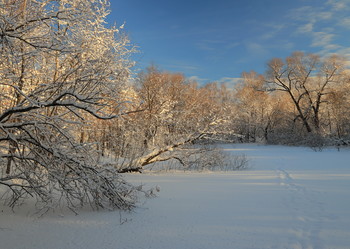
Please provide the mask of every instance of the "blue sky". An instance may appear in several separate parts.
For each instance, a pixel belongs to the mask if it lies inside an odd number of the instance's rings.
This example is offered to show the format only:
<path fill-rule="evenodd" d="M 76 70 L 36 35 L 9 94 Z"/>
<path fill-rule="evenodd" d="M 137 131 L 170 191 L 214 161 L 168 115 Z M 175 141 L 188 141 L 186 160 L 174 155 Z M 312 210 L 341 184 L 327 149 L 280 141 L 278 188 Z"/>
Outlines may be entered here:
<path fill-rule="evenodd" d="M 140 52 L 135 57 L 137 64 L 136 69 L 143 69 L 153 63 L 163 70 L 184 73 L 188 78 L 197 79 L 201 84 L 214 81 L 232 83 L 245 71 L 254 70 L 262 74 L 266 68 L 266 64 L 271 58 L 278 57 L 284 58 L 294 51 L 301 51 L 315 53 L 325 56 L 331 53 L 338 53 L 350 56 L 350 0 L 204 0 L 111 0 L 111 6 L 112 12 L 108 19 L 109 23 L 125 24 L 125 30 L 134 45 L 139 47 Z"/>

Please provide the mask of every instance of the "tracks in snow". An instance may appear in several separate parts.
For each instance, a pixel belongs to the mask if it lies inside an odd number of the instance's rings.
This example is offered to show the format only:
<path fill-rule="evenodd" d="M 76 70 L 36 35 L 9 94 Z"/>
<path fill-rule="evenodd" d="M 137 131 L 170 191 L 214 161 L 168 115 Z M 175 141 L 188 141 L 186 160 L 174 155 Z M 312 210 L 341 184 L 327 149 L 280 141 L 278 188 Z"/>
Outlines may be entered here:
<path fill-rule="evenodd" d="M 324 226 L 324 222 L 328 220 L 324 206 L 319 192 L 311 190 L 297 182 L 289 172 L 283 169 L 279 168 L 276 172 L 280 186 L 284 188 L 286 192 L 283 198 L 283 204 L 289 211 L 293 220 L 291 223 L 289 234 L 291 234 L 290 238 L 289 248 L 294 249 L 320 249 L 324 248 L 320 234 Z"/>

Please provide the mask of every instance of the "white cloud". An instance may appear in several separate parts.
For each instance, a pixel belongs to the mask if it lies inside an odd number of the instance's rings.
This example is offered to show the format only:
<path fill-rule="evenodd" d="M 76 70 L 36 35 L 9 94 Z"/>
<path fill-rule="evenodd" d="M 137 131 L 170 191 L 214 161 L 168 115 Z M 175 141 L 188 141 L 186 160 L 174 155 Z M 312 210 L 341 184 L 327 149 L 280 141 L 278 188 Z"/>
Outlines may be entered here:
<path fill-rule="evenodd" d="M 311 33 L 313 30 L 314 24 L 313 22 L 309 22 L 309 23 L 302 25 L 301 26 L 297 28 L 297 32 L 300 33 Z"/>
<path fill-rule="evenodd" d="M 350 58 L 350 48 L 343 48 L 339 50 L 339 54 L 346 57 Z M 350 64 L 350 61 L 349 62 Z"/>
<path fill-rule="evenodd" d="M 228 88 L 232 88 L 234 86 L 242 80 L 242 78 L 230 77 L 224 77 L 218 80 L 216 81 L 221 84 L 225 84 Z"/>
<path fill-rule="evenodd" d="M 166 64 L 162 65 L 163 67 L 168 68 L 172 70 L 189 71 L 194 71 L 198 70 L 198 67 L 193 65 L 189 65 L 184 63 L 178 62 L 179 63 L 174 62 L 171 64 Z"/>
<path fill-rule="evenodd" d="M 334 35 L 329 33 L 323 32 L 313 32 L 312 34 L 313 38 L 311 46 L 314 47 L 324 47 L 328 46 L 333 45 L 332 42 Z"/>
<path fill-rule="evenodd" d="M 303 6 L 303 7 L 296 9 L 291 10 L 288 16 L 292 19 L 300 21 L 305 21 L 314 23 L 317 22 L 324 20 L 328 20 L 332 18 L 334 13 L 332 11 L 328 10 L 324 10 L 324 8 L 320 7 L 316 8 L 311 6 Z"/>
<path fill-rule="evenodd" d="M 347 28 L 350 29 L 350 18 L 344 18 L 340 20 L 338 24 Z"/>
<path fill-rule="evenodd" d="M 295 46 L 296 45 L 292 42 L 288 41 L 284 41 L 281 45 L 280 43 L 280 47 L 283 49 L 288 50 L 293 50 L 293 49 Z"/>
<path fill-rule="evenodd" d="M 212 51 L 217 49 L 217 43 L 218 42 L 214 43 L 211 41 L 202 41 L 198 43 L 197 44 L 197 48 L 200 50 L 208 51 Z"/>
<path fill-rule="evenodd" d="M 228 88 L 232 88 L 238 83 L 242 80 L 242 78 L 232 77 L 223 77 L 217 80 L 211 80 L 203 78 L 199 78 L 201 77 L 194 75 L 186 78 L 188 79 L 188 80 L 193 82 L 197 82 L 200 85 L 204 85 L 210 82 L 216 82 L 219 84 L 225 84 Z"/>
<path fill-rule="evenodd" d="M 290 17 L 295 21 L 297 26 L 294 33 L 297 36 L 302 36 L 303 39 L 308 38 L 310 39 L 310 47 L 319 48 L 318 54 L 322 56 L 328 56 L 335 53 L 344 55 L 342 49 L 346 48 L 346 45 L 340 45 L 338 38 L 341 38 L 341 33 L 338 31 L 343 27 L 350 29 L 350 18 L 348 13 L 350 1 L 348 0 L 328 0 L 324 5 L 320 5 L 316 7 L 306 6 L 296 9 L 290 11 Z"/>
<path fill-rule="evenodd" d="M 286 27 L 286 25 L 284 24 L 274 24 L 268 23 L 270 24 L 265 24 L 265 25 L 269 31 L 265 33 L 261 36 L 261 39 L 266 40 L 276 37 L 276 35 Z"/>
<path fill-rule="evenodd" d="M 250 42 L 246 44 L 246 47 L 249 54 L 256 56 L 265 56 L 269 53 L 265 46 L 262 45 L 258 43 L 254 42 Z"/>
<path fill-rule="evenodd" d="M 328 0 L 327 3 L 328 5 L 332 6 L 332 10 L 337 11 L 346 9 L 348 5 L 349 1 L 345 0 Z"/>
<path fill-rule="evenodd" d="M 208 82 L 208 79 L 202 78 L 201 78 L 198 76 L 192 75 L 194 76 L 191 76 L 187 78 L 189 81 L 196 82 L 201 85 L 203 85 Z"/>
<path fill-rule="evenodd" d="M 338 45 L 334 44 L 329 44 L 331 45 L 328 45 L 324 47 L 322 47 L 324 48 L 317 53 L 322 57 L 328 57 L 333 54 L 340 54 L 345 56 L 346 55 L 341 53 L 342 47 Z"/>
<path fill-rule="evenodd" d="M 196 44 L 198 49 L 206 51 L 214 51 L 220 49 L 220 50 L 224 48 L 225 49 L 231 49 L 236 47 L 240 45 L 240 44 L 241 43 L 227 40 L 202 40 Z"/>

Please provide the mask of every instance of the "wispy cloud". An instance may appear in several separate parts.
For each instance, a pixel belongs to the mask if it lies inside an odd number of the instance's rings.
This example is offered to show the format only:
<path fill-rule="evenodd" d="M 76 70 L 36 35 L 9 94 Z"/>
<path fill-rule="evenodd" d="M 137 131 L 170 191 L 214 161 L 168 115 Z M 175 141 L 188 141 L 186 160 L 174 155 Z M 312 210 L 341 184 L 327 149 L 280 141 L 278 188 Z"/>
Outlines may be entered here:
<path fill-rule="evenodd" d="M 196 44 L 198 49 L 206 51 L 212 51 L 217 50 L 218 46 L 222 47 L 224 43 L 222 40 L 202 40 Z"/>
<path fill-rule="evenodd" d="M 265 56 L 269 54 L 269 52 L 267 48 L 263 45 L 259 43 L 255 42 L 249 42 L 246 44 L 246 48 L 249 54 L 259 57 L 261 56 Z"/>
<path fill-rule="evenodd" d="M 332 45 L 333 37 L 334 39 L 334 34 L 323 32 L 313 32 L 312 35 L 312 41 L 311 46 L 314 47 L 319 47 L 324 48 L 330 45 Z"/>
<path fill-rule="evenodd" d="M 197 43 L 196 46 L 199 50 L 208 51 L 213 51 L 220 50 L 222 51 L 223 49 L 226 50 L 232 49 L 240 45 L 240 43 L 238 42 L 227 40 L 222 40 L 216 39 L 218 40 L 203 40 Z"/>
<path fill-rule="evenodd" d="M 347 58 L 350 58 L 350 48 L 341 48 L 339 51 L 339 53 L 343 56 Z M 347 70 L 350 74 L 350 60 L 349 60 L 345 62 L 348 68 L 348 70 Z"/>
<path fill-rule="evenodd" d="M 342 48 L 338 51 L 343 55 L 349 57 L 350 57 L 350 48 Z"/>
<path fill-rule="evenodd" d="M 242 78 L 232 77 L 223 77 L 220 79 L 216 81 L 221 84 L 225 84 L 228 88 L 232 88 L 233 87 L 242 80 Z"/>
<path fill-rule="evenodd" d="M 289 17 L 295 20 L 304 21 L 310 22 L 313 23 L 323 20 L 328 20 L 332 18 L 333 14 L 333 12 L 324 8 L 320 7 L 314 8 L 316 7 L 310 6 L 304 6 L 299 8 L 291 10 L 289 14 Z"/>
<path fill-rule="evenodd" d="M 340 20 L 339 19 L 338 25 L 340 25 L 348 29 L 350 29 L 350 17 L 346 18 L 344 18 Z"/>
<path fill-rule="evenodd" d="M 264 40 L 267 40 L 276 37 L 277 34 L 285 28 L 286 28 L 286 25 L 281 23 L 282 24 L 268 23 L 263 25 L 269 30 L 269 32 L 265 32 L 260 38 Z"/>
<path fill-rule="evenodd" d="M 232 88 L 238 83 L 242 80 L 242 78 L 232 77 L 223 77 L 217 80 L 211 80 L 204 78 L 199 77 L 199 76 L 194 75 L 187 78 L 189 81 L 193 81 L 198 83 L 200 85 L 204 85 L 210 82 L 216 82 L 220 84 L 223 84 L 229 88 Z"/>
<path fill-rule="evenodd" d="M 342 35 L 336 25 L 348 28 L 350 28 L 350 19 L 347 11 L 350 3 L 349 0 L 328 0 L 325 4 L 317 7 L 309 6 L 305 6 L 297 9 L 291 10 L 289 16 L 295 21 L 296 25 L 295 35 L 297 36 L 310 37 L 310 47 L 315 48 L 319 48 L 319 54 L 326 56 L 333 53 L 338 53 L 345 47 L 341 45 L 337 39 Z"/>
<path fill-rule="evenodd" d="M 200 78 L 199 76 L 194 75 L 187 78 L 189 79 L 187 80 L 191 81 L 196 82 L 201 85 L 203 85 L 209 81 L 209 80 L 204 78 Z"/>
<path fill-rule="evenodd" d="M 328 0 L 326 4 L 331 6 L 332 10 L 336 11 L 343 10 L 347 8 L 348 8 L 349 2 L 350 1 L 344 0 Z"/>
<path fill-rule="evenodd" d="M 173 62 L 175 63 L 161 65 L 164 66 L 166 68 L 168 68 L 172 70 L 187 71 L 195 71 L 199 69 L 197 66 L 193 65 L 191 65 L 183 63 L 179 63 Z"/>
<path fill-rule="evenodd" d="M 298 27 L 297 30 L 298 33 L 311 33 L 313 30 L 314 24 L 313 22 L 309 22 L 309 23 L 304 24 Z"/>

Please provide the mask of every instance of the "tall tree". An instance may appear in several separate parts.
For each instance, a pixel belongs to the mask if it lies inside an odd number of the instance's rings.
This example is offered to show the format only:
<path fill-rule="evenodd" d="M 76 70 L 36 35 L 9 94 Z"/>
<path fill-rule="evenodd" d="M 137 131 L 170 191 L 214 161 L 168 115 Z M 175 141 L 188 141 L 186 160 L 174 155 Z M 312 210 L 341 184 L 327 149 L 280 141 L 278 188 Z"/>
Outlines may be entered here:
<path fill-rule="evenodd" d="M 0 185 L 8 187 L 9 192 L 8 199 L 9 205 L 13 206 L 27 196 L 35 196 L 42 207 L 49 208 L 61 199 L 65 199 L 69 207 L 74 208 L 76 204 L 81 205 L 88 203 L 95 207 L 130 208 L 134 205 L 133 188 L 121 179 L 114 168 L 102 168 L 97 164 L 94 151 L 89 144 L 80 143 L 78 132 L 83 124 L 88 124 L 89 118 L 110 119 L 120 116 L 121 104 L 118 93 L 128 78 L 132 64 L 129 57 L 133 50 L 127 37 L 123 35 L 117 27 L 105 28 L 105 19 L 109 12 L 108 0 L 77 0 L 65 1 L 43 0 L 8 0 L 0 2 L 0 73 L 1 77 L 0 88 L 1 92 L 0 99 Z"/>
<path fill-rule="evenodd" d="M 295 108 L 297 113 L 295 117 L 295 121 L 300 120 L 308 133 L 314 132 L 319 133 L 321 126 L 320 116 L 321 110 L 324 105 L 324 100 L 326 95 L 330 94 L 335 84 L 340 84 L 339 79 L 344 71 L 344 62 L 340 57 L 334 56 L 322 60 L 319 56 L 312 54 L 305 54 L 302 52 L 295 52 L 284 60 L 277 58 L 273 59 L 268 63 L 269 71 L 268 69 L 266 80 L 272 90 L 283 91 L 287 93 Z"/>
<path fill-rule="evenodd" d="M 350 127 L 350 77 L 349 72 L 346 72 L 342 78 L 339 78 L 339 82 L 342 82 L 338 86 L 334 87 L 333 91 L 328 95 L 327 95 L 325 99 L 328 108 L 322 114 L 327 117 L 328 125 L 327 132 L 332 136 L 336 137 L 340 139 L 346 139 L 345 143 L 349 143 Z"/>

